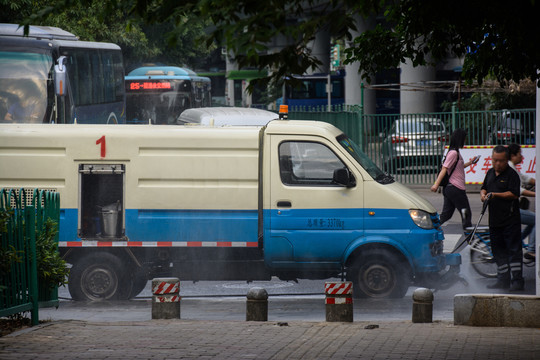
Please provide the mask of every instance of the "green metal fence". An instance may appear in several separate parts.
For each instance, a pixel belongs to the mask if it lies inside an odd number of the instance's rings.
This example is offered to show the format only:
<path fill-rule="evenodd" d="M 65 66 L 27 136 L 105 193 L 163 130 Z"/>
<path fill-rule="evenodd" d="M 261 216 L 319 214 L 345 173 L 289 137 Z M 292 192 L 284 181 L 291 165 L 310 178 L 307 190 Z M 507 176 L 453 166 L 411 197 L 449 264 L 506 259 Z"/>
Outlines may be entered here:
<path fill-rule="evenodd" d="M 327 106 L 309 107 L 292 107 L 289 112 L 288 118 L 292 120 L 313 120 L 327 122 L 337 127 L 345 133 L 359 145 L 363 145 L 366 137 L 361 135 L 364 133 L 364 125 L 365 121 L 362 121 L 362 110 L 360 105 L 334 105 L 329 113 L 327 110 Z"/>
<path fill-rule="evenodd" d="M 435 180 L 445 150 L 445 146 L 449 145 L 450 134 L 457 128 L 465 128 L 468 132 L 467 145 L 487 145 L 508 144 L 514 142 L 524 145 L 535 145 L 536 117 L 535 109 L 483 111 L 473 111 L 459 112 L 454 106 L 451 112 L 379 115 L 363 114 L 361 106 L 335 106 L 330 113 L 325 107 L 292 108 L 289 114 L 289 119 L 317 120 L 331 123 L 349 135 L 379 167 L 395 177 L 397 181 L 407 184 L 430 184 Z"/>
<path fill-rule="evenodd" d="M 38 276 L 36 248 L 36 241 L 44 227 L 45 221 L 49 218 L 59 224 L 60 200 L 58 193 L 34 189 L 1 189 L 0 194 L 0 209 L 4 215 L 2 222 L 4 226 L 0 231 L 1 252 L 0 281 L 0 316 L 7 316 L 23 312 L 31 311 L 31 324 L 36 326 L 39 322 L 39 307 L 58 306 L 58 287 L 50 288 L 38 283 Z"/>

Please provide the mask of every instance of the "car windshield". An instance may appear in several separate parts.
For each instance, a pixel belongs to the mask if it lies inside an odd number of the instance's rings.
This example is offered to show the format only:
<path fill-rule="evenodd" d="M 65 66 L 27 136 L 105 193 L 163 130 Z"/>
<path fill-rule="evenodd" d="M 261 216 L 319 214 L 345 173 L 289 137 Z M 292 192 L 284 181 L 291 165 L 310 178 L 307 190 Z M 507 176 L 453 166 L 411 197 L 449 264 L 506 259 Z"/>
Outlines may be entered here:
<path fill-rule="evenodd" d="M 357 162 L 365 169 L 374 180 L 382 184 L 394 183 L 394 179 L 389 175 L 384 172 L 378 168 L 376 164 L 364 153 L 356 143 L 343 134 L 337 137 L 338 141 L 348 153 L 352 155 Z"/>

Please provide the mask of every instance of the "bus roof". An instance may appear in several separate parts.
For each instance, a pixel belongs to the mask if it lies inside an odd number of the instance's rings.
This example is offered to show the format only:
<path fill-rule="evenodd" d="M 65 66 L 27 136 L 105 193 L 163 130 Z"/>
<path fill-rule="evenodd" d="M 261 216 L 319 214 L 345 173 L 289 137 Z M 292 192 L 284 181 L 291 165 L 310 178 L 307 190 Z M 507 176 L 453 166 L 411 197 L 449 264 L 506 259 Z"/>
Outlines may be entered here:
<path fill-rule="evenodd" d="M 79 40 L 77 36 L 67 31 L 61 29 L 57 27 L 43 26 L 37 26 L 31 25 L 29 28 L 28 38 L 33 38 L 55 40 L 55 39 L 62 40 L 70 40 L 74 41 Z M 0 36 L 24 37 L 24 27 L 17 24 L 0 23 Z"/>
<path fill-rule="evenodd" d="M 140 67 L 133 70 L 125 77 L 129 80 L 152 79 L 169 79 L 173 78 L 184 79 L 190 79 L 198 76 L 196 73 L 190 69 L 170 66 L 143 66 L 145 67 Z"/>
<path fill-rule="evenodd" d="M 40 26 L 31 25 L 29 28 L 29 32 L 28 36 L 24 36 L 24 32 L 23 27 L 16 24 L 12 24 L 0 23 L 0 36 L 9 41 L 12 46 L 16 45 L 16 42 L 21 42 L 21 46 L 30 48 L 39 47 L 49 48 L 49 41 L 56 46 L 63 47 L 112 50 L 121 50 L 119 46 L 115 44 L 103 42 L 94 42 L 80 41 L 76 35 L 56 27 Z M 41 40 L 49 40 L 46 46 L 41 46 L 37 43 Z M 33 44 L 29 42 L 33 40 Z"/>

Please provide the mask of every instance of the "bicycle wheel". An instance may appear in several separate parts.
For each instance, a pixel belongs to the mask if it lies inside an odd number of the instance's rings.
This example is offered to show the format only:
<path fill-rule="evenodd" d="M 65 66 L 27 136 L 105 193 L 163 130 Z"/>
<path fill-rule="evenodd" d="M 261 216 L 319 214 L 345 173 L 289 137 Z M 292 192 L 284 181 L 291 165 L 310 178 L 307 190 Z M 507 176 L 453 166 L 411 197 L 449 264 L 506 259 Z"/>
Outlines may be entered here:
<path fill-rule="evenodd" d="M 470 256 L 471 265 L 476 272 L 480 275 L 489 278 L 495 278 L 497 275 L 497 266 L 496 264 L 490 248 L 485 242 L 477 239 L 471 243 Z"/>

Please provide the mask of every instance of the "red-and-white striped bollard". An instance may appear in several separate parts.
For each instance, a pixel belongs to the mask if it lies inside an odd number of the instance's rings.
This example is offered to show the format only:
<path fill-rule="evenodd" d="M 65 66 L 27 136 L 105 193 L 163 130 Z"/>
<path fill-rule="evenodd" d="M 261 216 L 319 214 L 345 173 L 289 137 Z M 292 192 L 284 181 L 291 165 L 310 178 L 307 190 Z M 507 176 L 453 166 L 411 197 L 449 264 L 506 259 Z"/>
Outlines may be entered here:
<path fill-rule="evenodd" d="M 325 288 L 326 320 L 328 322 L 353 322 L 353 317 L 352 282 L 325 282 Z"/>
<path fill-rule="evenodd" d="M 180 301 L 181 299 L 179 295 L 180 283 L 178 278 L 156 278 L 152 280 L 152 291 L 153 295 L 152 302 L 152 319 L 180 319 Z"/>

